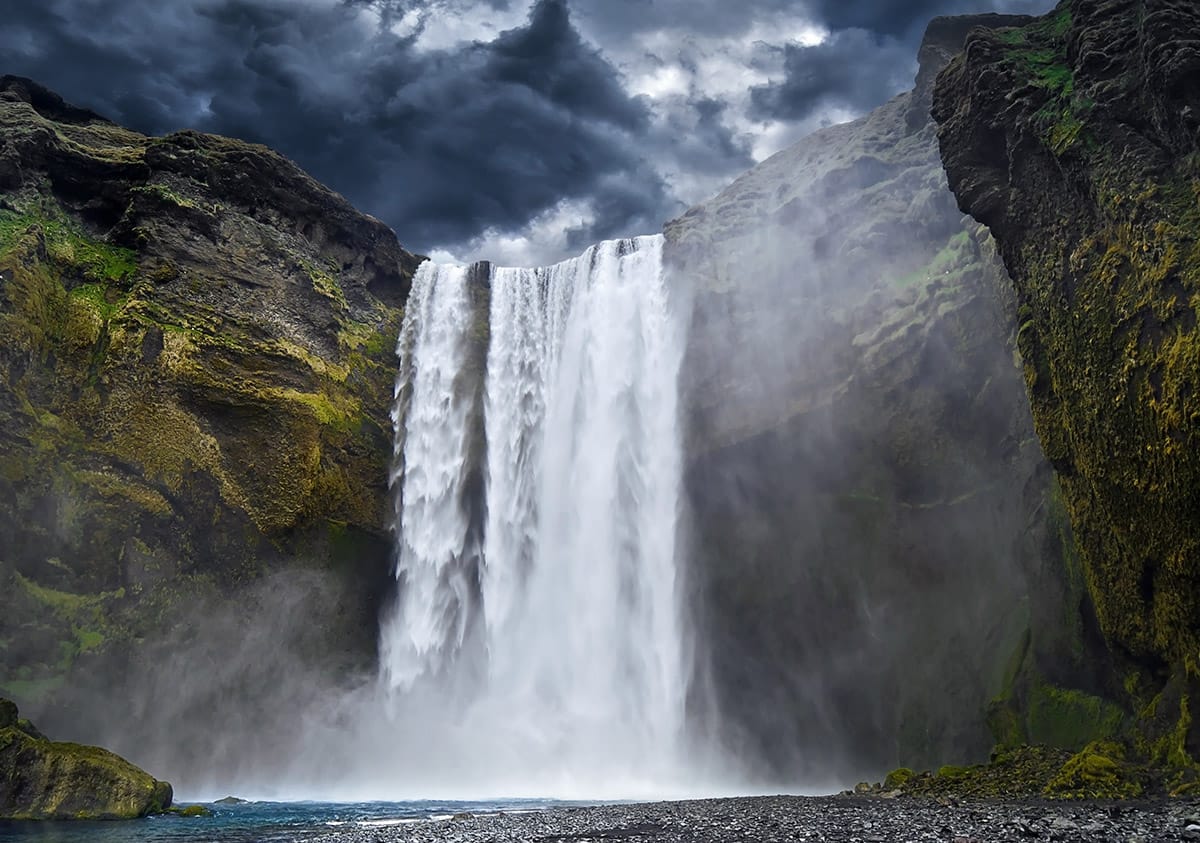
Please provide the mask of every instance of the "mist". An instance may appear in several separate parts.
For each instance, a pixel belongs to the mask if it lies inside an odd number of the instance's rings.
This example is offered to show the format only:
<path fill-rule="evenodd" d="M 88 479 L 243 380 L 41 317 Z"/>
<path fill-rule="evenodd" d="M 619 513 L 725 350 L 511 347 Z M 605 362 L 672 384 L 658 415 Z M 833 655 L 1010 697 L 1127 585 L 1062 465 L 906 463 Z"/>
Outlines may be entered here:
<path fill-rule="evenodd" d="M 1051 477 L 1032 428 L 1010 327 L 1015 318 L 1009 283 L 986 234 L 959 212 L 945 183 L 927 110 L 928 86 L 959 32 L 931 32 L 918 87 L 859 120 L 820 131 L 754 169 L 717 197 L 667 225 L 667 256 L 675 278 L 695 291 L 681 391 L 688 411 L 686 480 L 694 604 L 721 743 L 750 770 L 750 780 L 792 789 L 879 779 L 886 769 L 984 761 L 993 743 L 984 712 L 1004 687 L 1007 665 L 1027 641 L 1029 580 L 1048 544 L 1038 518 Z"/>

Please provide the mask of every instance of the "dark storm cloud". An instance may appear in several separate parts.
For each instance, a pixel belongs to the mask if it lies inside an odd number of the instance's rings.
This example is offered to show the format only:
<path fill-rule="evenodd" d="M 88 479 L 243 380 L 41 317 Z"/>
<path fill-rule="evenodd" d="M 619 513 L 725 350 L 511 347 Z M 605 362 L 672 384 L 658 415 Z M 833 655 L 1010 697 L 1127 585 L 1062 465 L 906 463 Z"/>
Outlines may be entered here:
<path fill-rule="evenodd" d="M 994 2 L 966 2 L 955 0 L 810 0 L 807 7 L 832 33 L 826 41 L 816 46 L 784 45 L 783 77 L 751 90 L 751 113 L 762 119 L 802 120 L 823 107 L 835 107 L 856 112 L 866 111 L 911 86 L 919 39 L 930 19 L 939 15 L 998 11 L 1012 13 L 1040 13 L 1047 10 L 1050 0 L 998 0 Z"/>
<path fill-rule="evenodd" d="M 920 37 L 929 20 L 938 15 L 996 12 L 1037 14 L 1047 11 L 1055 0 L 934 0 L 808 0 L 805 4 L 816 18 L 831 30 L 862 29 L 874 33 L 909 40 Z"/>
<path fill-rule="evenodd" d="M 835 33 L 822 44 L 806 47 L 791 43 L 784 47 L 784 74 L 780 81 L 751 89 L 752 114 L 764 119 L 800 120 L 822 107 L 836 107 L 854 111 L 866 111 L 885 101 L 896 92 L 911 86 L 910 63 L 913 51 L 895 41 L 886 41 L 863 30 L 848 30 Z"/>
<path fill-rule="evenodd" d="M 637 139 L 649 120 L 645 104 L 627 95 L 609 61 L 580 39 L 561 0 L 542 0 L 533 7 L 527 24 L 486 43 L 471 43 L 450 51 L 418 51 L 410 39 L 368 29 L 354 7 L 250 0 L 168 5 L 102 0 L 98 2 L 29 5 L 0 29 L 0 47 L 9 59 L 4 70 L 32 76 L 77 101 L 143 131 L 159 133 L 186 126 L 251 139 L 278 148 L 365 209 L 389 222 L 416 247 L 461 242 L 487 229 L 512 229 L 564 199 L 592 199 L 597 219 L 580 237 L 595 238 L 656 222 L 673 207 L 656 172 L 642 158 Z"/>
<path fill-rule="evenodd" d="M 760 16 L 774 12 L 786 12 L 798 18 L 806 18 L 834 32 L 845 29 L 857 29 L 908 40 L 919 37 L 929 20 L 938 15 L 988 12 L 1043 13 L 1053 6 L 1055 0 L 745 0 L 736 3 L 725 0 L 577 0 L 571 4 L 587 22 L 589 31 L 601 36 L 620 37 L 648 29 L 680 27 L 690 33 L 736 37 L 750 30 Z"/>
<path fill-rule="evenodd" d="M 919 35 L 930 15 L 966 11 L 1045 11 L 1051 0 L 712 0 L 416 0 L 13 0 L 0 23 L 0 72 L 30 75 L 75 102 L 149 134 L 193 127 L 270 144 L 397 230 L 404 242 L 417 250 L 463 247 L 518 232 L 565 200 L 590 209 L 591 217 L 567 234 L 572 249 L 601 237 L 647 232 L 753 163 L 748 151 L 766 121 L 808 125 L 832 108 L 859 113 L 910 85 Z M 719 93 L 707 90 L 713 74 L 695 65 L 716 55 L 733 67 L 770 59 L 769 83 L 736 82 Z M 673 66 L 689 77 L 686 90 L 653 97 L 631 94 L 655 69 Z M 824 45 L 802 48 L 762 22 L 804 21 L 830 31 Z M 494 18 L 516 28 L 479 28 L 478 22 Z"/>

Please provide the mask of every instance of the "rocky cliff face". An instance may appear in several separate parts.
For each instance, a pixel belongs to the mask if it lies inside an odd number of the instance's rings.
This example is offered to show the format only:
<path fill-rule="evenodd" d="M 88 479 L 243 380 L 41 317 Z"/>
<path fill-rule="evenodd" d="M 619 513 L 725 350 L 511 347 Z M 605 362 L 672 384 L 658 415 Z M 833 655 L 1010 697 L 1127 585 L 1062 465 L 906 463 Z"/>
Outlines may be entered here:
<path fill-rule="evenodd" d="M 1190 767 L 1200 751 L 1200 731 L 1191 709 L 1200 684 L 1200 569 L 1195 565 L 1200 548 L 1200 462 L 1196 458 L 1200 417 L 1200 344 L 1200 87 L 1200 8 L 1182 0 L 1070 0 L 1036 23 L 1017 29 L 971 33 L 965 52 L 938 80 L 935 103 L 943 160 L 961 206 L 991 229 L 1014 282 L 1018 304 L 1019 342 L 1036 430 L 1058 476 L 1079 547 L 1079 569 L 1116 667 L 1117 692 L 1136 713 L 1155 760 Z"/>
<path fill-rule="evenodd" d="M 0 78 L 0 536 L 0 586 L 5 596 L 0 622 L 0 688 L 67 734 L 95 734 L 96 723 L 129 723 L 189 743 L 183 723 L 197 710 L 231 727 L 226 741 L 237 743 L 239 701 L 284 689 L 294 705 L 297 664 L 315 664 L 330 676 L 371 664 L 375 637 L 374 615 L 389 578 L 386 484 L 391 445 L 392 352 L 415 260 L 390 232 L 266 148 L 191 132 L 145 138 L 71 105 L 26 79 Z M 222 739 L 198 735 L 195 752 L 219 753 Z"/>
<path fill-rule="evenodd" d="M 1075 745 L 1089 738 L 1093 726 L 1070 732 L 1091 711 L 1098 730 L 1110 729 L 1121 713 L 1101 700 L 1086 663 L 1087 616 L 1078 611 L 1083 588 L 1069 576 L 1072 538 L 1033 430 L 1011 341 L 1015 304 L 987 233 L 961 216 L 946 185 L 928 110 L 934 78 L 974 26 L 1009 26 L 1029 19 L 985 16 L 935 20 L 924 41 L 917 87 L 856 122 L 823 130 L 770 160 L 667 227 L 669 261 L 696 298 L 685 383 L 690 435 L 689 494 L 695 531 L 695 598 L 712 655 L 712 687 L 732 742 L 792 773 L 807 763 L 827 774 L 851 775 L 901 763 L 917 766 L 984 757 L 994 742 L 985 722 L 1026 738 Z M 1043 653 L 1055 676 L 1028 682 L 1028 697 L 1010 705 L 1016 671 L 1031 648 Z M 1033 699 L 1039 715 L 1025 716 Z"/>

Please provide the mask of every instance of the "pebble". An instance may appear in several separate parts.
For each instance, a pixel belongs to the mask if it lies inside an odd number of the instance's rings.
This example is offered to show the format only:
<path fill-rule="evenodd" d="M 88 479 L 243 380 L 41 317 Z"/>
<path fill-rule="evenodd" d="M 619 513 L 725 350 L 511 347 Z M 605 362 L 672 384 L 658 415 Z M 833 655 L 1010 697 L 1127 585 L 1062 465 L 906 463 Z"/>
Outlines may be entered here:
<path fill-rule="evenodd" d="M 1178 802 L 1152 801 L 1106 805 L 1073 803 L 964 801 L 950 805 L 907 797 L 888 799 L 856 795 L 827 797 L 763 797 L 548 809 L 537 813 L 460 815 L 452 822 L 411 823 L 383 829 L 347 829 L 315 838 L 323 843 L 509 843 L 585 843 L 750 843 L 754 841 L 803 841 L 807 843 L 1008 843 L 1038 841 L 1059 841 L 1095 843 L 1167 843 L 1197 839 L 1200 824 L 1194 823 L 1196 803 L 1180 806 Z"/>

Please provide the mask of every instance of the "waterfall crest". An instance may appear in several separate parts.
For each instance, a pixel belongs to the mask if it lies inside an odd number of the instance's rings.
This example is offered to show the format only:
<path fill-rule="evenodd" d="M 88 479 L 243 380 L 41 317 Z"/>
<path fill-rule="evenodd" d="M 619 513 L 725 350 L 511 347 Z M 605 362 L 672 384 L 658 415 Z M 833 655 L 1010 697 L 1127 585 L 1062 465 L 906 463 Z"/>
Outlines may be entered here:
<path fill-rule="evenodd" d="M 683 352 L 682 330 L 672 312 L 662 272 L 662 237 L 602 242 L 578 257 L 544 269 L 490 268 L 489 273 L 424 263 L 416 277 L 398 348 L 400 365 L 395 404 L 396 454 L 393 478 L 396 510 L 398 600 L 381 627 L 381 679 L 401 712 L 410 704 L 441 713 L 429 727 L 469 737 L 477 765 L 495 765 L 540 794 L 657 782 L 680 775 L 689 660 L 677 572 L 676 543 L 682 469 L 677 380 Z M 471 402 L 481 404 L 486 447 L 482 508 L 475 514 L 465 479 L 471 460 Z M 472 322 L 469 284 L 486 284 L 490 297 L 485 371 L 470 366 L 470 344 L 480 340 Z"/>

